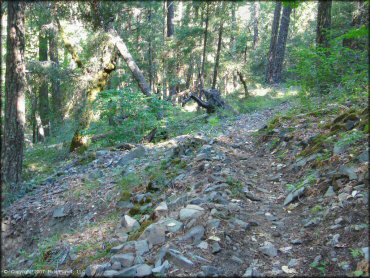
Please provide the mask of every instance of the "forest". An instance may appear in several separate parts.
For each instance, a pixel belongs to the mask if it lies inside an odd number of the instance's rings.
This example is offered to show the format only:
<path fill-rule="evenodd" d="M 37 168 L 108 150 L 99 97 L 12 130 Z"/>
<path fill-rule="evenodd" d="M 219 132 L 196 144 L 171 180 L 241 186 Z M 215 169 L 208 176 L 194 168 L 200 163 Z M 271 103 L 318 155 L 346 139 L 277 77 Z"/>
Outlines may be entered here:
<path fill-rule="evenodd" d="M 3 276 L 144 277 L 180 276 L 187 277 L 330 276 L 369 277 L 369 107 L 369 1 L 298 1 L 104 1 L 85 1 L 1 1 L 1 20 L 1 267 Z"/>

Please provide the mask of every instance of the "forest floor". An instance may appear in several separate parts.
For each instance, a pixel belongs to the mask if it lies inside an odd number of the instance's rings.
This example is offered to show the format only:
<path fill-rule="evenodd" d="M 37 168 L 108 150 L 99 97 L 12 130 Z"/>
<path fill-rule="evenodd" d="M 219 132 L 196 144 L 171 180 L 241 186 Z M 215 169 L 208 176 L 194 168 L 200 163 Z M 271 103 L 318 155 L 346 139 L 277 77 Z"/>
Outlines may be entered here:
<path fill-rule="evenodd" d="M 215 136 L 185 135 L 155 144 L 123 145 L 86 154 L 76 159 L 43 182 L 41 186 L 15 202 L 5 210 L 2 225 L 3 239 L 3 269 L 47 269 L 72 271 L 79 275 L 112 277 L 158 275 L 181 276 L 313 276 L 321 275 L 336 276 L 368 275 L 368 159 L 367 138 L 359 129 L 365 113 L 361 105 L 350 107 L 335 105 L 307 114 L 287 113 L 296 103 L 286 102 L 274 107 L 238 116 L 234 120 L 226 119 L 215 130 Z M 342 124 L 339 129 L 332 128 L 333 122 Z"/>

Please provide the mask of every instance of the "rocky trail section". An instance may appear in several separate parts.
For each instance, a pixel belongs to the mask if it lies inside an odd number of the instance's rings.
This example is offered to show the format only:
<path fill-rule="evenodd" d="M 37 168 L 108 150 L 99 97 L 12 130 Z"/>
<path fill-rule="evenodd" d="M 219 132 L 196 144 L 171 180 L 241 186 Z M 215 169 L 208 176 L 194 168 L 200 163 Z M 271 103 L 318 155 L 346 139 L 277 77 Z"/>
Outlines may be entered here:
<path fill-rule="evenodd" d="M 36 246 L 31 239 L 36 235 L 51 236 L 59 229 L 71 228 L 84 230 L 72 236 L 65 235 L 56 245 L 50 248 L 46 261 L 58 261 L 58 268 L 74 271 L 84 269 L 80 276 L 98 276 L 111 277 L 160 275 L 179 276 L 233 276 L 316 275 L 325 272 L 335 275 L 351 274 L 355 270 L 366 272 L 367 265 L 361 257 L 368 254 L 366 206 L 366 188 L 359 182 L 348 185 L 345 196 L 334 192 L 324 196 L 310 195 L 303 199 L 304 192 L 286 190 L 286 185 L 304 174 L 302 169 L 294 168 L 297 161 L 288 158 L 284 163 L 278 160 L 270 145 L 254 135 L 277 111 L 286 110 L 290 105 L 286 103 L 272 109 L 240 116 L 233 123 L 226 121 L 221 126 L 222 135 L 212 138 L 201 136 L 181 136 L 159 144 L 140 145 L 128 151 L 116 150 L 104 150 L 96 152 L 85 164 L 77 161 L 52 177 L 37 191 L 14 204 L 6 212 L 7 217 L 3 224 L 5 251 L 12 254 L 28 245 L 30 250 Z M 84 252 L 76 248 L 77 242 L 92 236 L 97 244 L 93 250 L 106 250 L 105 254 L 87 265 L 83 258 Z M 117 176 L 138 176 L 144 172 L 150 173 L 148 180 L 131 190 L 117 191 Z M 19 259 L 17 267 L 35 265 L 35 259 Z M 86 191 L 80 190 L 78 195 L 73 188 L 86 188 L 87 181 L 92 190 Z M 284 139 L 287 134 L 279 134 L 282 143 L 291 139 Z M 360 250 L 358 256 L 351 256 L 351 250 Z M 7 265 L 11 265 L 15 257 L 10 255 Z M 118 217 L 108 220 L 111 214 L 118 213 Z M 318 203 L 323 204 L 320 209 L 312 210 Z M 95 185 L 91 180 L 105 181 Z M 154 161 L 158 168 L 152 167 Z"/>

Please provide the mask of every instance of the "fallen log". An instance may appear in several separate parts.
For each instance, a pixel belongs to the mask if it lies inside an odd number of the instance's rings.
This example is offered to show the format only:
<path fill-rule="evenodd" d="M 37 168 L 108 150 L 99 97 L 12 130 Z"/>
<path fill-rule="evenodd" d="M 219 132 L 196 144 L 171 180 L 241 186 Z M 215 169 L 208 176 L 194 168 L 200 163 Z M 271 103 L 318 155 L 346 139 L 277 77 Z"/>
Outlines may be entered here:
<path fill-rule="evenodd" d="M 222 98 L 219 91 L 215 89 L 201 89 L 201 91 L 205 97 L 207 101 L 204 101 L 193 93 L 187 98 L 182 102 L 182 106 L 183 106 L 192 99 L 201 107 L 205 109 L 207 109 L 206 110 L 208 114 L 213 113 L 215 112 L 217 108 L 226 109 L 230 109 L 232 108 L 228 105 L 226 103 Z"/>

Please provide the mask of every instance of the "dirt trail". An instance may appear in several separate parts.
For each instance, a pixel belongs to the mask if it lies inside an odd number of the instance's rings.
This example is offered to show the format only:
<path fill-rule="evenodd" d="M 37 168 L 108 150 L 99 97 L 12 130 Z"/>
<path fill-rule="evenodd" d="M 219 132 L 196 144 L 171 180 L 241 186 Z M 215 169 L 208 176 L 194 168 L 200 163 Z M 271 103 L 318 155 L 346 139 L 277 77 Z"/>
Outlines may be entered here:
<path fill-rule="evenodd" d="M 345 260 L 350 246 L 351 230 L 343 230 L 340 235 L 332 235 L 335 229 L 342 229 L 343 219 L 338 221 L 340 210 L 328 209 L 336 212 L 320 224 L 310 214 L 310 208 L 318 202 L 316 197 L 299 200 L 286 208 L 283 203 L 287 195 L 286 184 L 295 179 L 296 173 L 284 164 L 278 162 L 254 133 L 265 125 L 276 113 L 289 109 L 292 104 L 284 103 L 274 108 L 240 116 L 235 120 L 222 122 L 222 135 L 212 138 L 184 136 L 155 145 L 145 145 L 130 151 L 101 151 L 98 159 L 85 166 L 70 166 L 66 171 L 67 175 L 55 178 L 39 193 L 52 192 L 53 201 L 46 204 L 37 203 L 45 220 L 41 224 L 37 217 L 30 216 L 24 220 L 13 215 L 19 214 L 20 208 L 32 206 L 38 198 L 37 194 L 19 201 L 8 209 L 7 219 L 12 221 L 5 240 L 12 239 L 13 245 L 8 244 L 9 258 L 14 258 L 16 252 L 26 244 L 33 246 L 29 239 L 31 229 L 45 236 L 45 230 L 51 235 L 61 228 L 82 226 L 86 219 L 98 225 L 92 232 L 85 228 L 75 236 L 81 240 L 95 237 L 98 244 L 104 246 L 104 238 L 114 246 L 107 255 L 87 264 L 77 263 L 82 254 L 73 249 L 79 241 L 67 234 L 59 247 L 68 245 L 63 261 L 58 263 L 58 268 L 76 271 L 85 271 L 85 275 L 111 277 L 123 275 L 145 276 L 155 272 L 172 276 L 247 276 L 305 275 L 310 276 L 319 274 L 318 270 L 310 267 L 311 262 L 331 257 L 333 262 Z M 167 159 L 169 168 L 180 162 L 185 166 L 168 183 L 166 188 L 156 192 L 148 191 L 149 186 L 137 188 L 131 195 L 130 200 L 118 206 L 114 188 L 116 183 L 112 177 L 112 172 L 118 170 L 124 173 L 142 173 L 151 161 L 163 161 L 163 157 Z M 98 173 L 104 184 L 90 192 L 84 200 L 63 193 L 73 189 L 76 184 L 82 183 Z M 141 213 L 138 222 L 129 216 L 132 206 L 146 198 L 151 200 L 140 208 L 146 207 Z M 118 211 L 122 216 L 106 229 L 102 222 L 110 212 Z M 341 275 L 349 271 L 342 268 L 323 265 L 331 275 Z M 142 225 L 139 236 L 122 237 L 122 232 L 129 232 L 128 227 L 136 230 Z M 356 215 L 358 210 L 354 209 L 350 224 L 361 223 L 363 215 Z M 25 265 L 32 266 L 33 260 L 23 260 L 18 266 L 13 264 L 14 268 Z M 67 214 L 56 218 L 54 214 L 62 204 L 65 211 L 58 212 Z M 329 231 L 328 227 L 335 222 L 338 226 Z M 328 204 L 328 199 L 320 198 L 321 204 Z M 356 266 L 353 261 L 348 261 L 348 265 Z M 366 229 L 356 236 L 364 236 Z M 132 223 L 127 223 L 121 219 L 129 219 Z M 151 226 L 143 225 L 150 220 Z M 57 193 L 61 184 L 63 191 Z M 16 232 L 8 233 L 13 228 Z M 34 231 L 33 236 L 39 235 Z"/>

